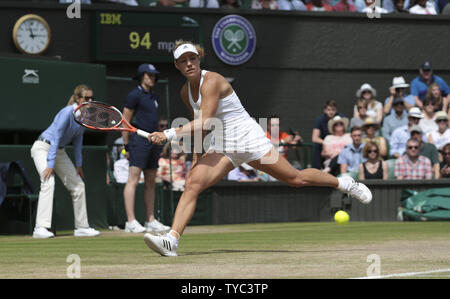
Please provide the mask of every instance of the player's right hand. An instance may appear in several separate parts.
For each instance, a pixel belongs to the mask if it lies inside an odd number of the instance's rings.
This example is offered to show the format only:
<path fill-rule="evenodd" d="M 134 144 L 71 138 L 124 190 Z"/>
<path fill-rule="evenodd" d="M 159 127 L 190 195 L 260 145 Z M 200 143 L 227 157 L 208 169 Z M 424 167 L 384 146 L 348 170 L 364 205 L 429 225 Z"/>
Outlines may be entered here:
<path fill-rule="evenodd" d="M 53 174 L 53 169 L 51 168 L 47 168 L 43 171 L 42 176 L 44 180 L 48 180 Z"/>

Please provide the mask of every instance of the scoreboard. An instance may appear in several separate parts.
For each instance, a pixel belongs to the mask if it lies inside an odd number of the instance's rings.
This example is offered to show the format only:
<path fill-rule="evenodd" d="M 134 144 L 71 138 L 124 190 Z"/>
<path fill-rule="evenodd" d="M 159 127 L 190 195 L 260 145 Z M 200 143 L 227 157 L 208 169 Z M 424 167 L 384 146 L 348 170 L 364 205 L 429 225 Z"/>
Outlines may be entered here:
<path fill-rule="evenodd" d="M 172 51 L 176 40 L 180 39 L 192 41 L 201 45 L 203 44 L 200 27 L 200 18 L 195 16 L 178 14 L 127 12 L 119 12 L 97 11 L 94 20 L 94 31 L 92 44 L 93 46 L 93 56 L 96 61 L 138 61 L 169 62 L 173 61 Z"/>

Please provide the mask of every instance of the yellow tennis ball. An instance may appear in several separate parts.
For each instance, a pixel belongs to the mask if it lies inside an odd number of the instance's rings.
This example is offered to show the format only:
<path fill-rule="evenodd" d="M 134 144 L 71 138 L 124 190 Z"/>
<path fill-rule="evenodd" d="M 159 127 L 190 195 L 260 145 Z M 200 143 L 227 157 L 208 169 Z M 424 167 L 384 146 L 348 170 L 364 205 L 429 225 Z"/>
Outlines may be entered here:
<path fill-rule="evenodd" d="M 348 223 L 349 219 L 349 215 L 345 211 L 341 210 L 337 212 L 336 212 L 334 216 L 334 221 L 335 219 L 336 224 L 340 225 L 344 225 Z"/>
<path fill-rule="evenodd" d="M 122 149 L 121 154 L 125 156 L 127 152 L 126 151 L 125 149 Z"/>

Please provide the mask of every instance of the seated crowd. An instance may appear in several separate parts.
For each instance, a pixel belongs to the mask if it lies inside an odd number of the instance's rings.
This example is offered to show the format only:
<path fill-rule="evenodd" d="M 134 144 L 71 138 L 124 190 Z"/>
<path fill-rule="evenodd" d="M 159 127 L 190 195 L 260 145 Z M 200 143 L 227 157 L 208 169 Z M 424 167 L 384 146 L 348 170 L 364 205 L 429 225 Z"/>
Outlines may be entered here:
<path fill-rule="evenodd" d="M 210 8 L 243 9 L 272 10 L 320 11 L 354 12 L 383 14 L 381 13 L 399 13 L 422 14 L 432 15 L 443 14 L 450 14 L 450 7 L 448 0 L 79 0 L 83 4 L 106 3 L 114 3 L 132 6 L 156 6 L 177 7 Z M 61 3 L 71 3 L 76 0 L 57 0 Z"/>
<path fill-rule="evenodd" d="M 430 62 L 426 62 L 419 68 L 420 75 L 409 84 L 401 77 L 394 77 L 389 92 L 389 96 L 382 102 L 376 100 L 377 94 L 375 89 L 368 83 L 364 83 L 356 92 L 356 101 L 351 119 L 337 112 L 337 105 L 335 101 L 327 101 L 322 114 L 317 118 L 312 134 L 314 157 L 314 167 L 335 175 L 349 175 L 361 179 L 418 179 L 449 178 L 450 142 L 449 115 L 450 89 L 445 80 L 434 74 Z"/>

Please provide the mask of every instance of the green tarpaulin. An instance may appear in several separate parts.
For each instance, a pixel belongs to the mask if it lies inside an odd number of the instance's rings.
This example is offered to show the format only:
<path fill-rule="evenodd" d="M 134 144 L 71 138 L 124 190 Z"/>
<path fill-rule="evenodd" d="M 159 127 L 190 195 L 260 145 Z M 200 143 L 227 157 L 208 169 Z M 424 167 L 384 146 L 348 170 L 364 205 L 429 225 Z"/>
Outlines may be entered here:
<path fill-rule="evenodd" d="M 400 220 L 409 221 L 443 221 L 450 220 L 450 188 L 436 188 L 420 192 L 409 190 L 405 190 L 402 195 L 402 199 L 398 215 Z"/>

